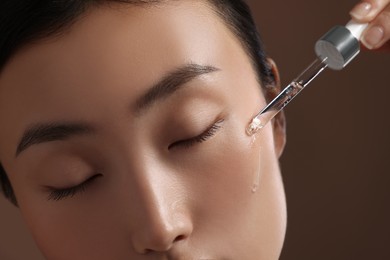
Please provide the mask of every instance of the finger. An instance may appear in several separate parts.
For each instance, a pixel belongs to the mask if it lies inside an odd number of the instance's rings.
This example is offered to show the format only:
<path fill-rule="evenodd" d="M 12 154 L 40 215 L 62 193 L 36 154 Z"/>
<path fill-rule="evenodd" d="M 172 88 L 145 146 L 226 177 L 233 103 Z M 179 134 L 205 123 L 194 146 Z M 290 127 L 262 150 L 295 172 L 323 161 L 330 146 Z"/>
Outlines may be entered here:
<path fill-rule="evenodd" d="M 364 0 L 356 5 L 350 12 L 350 14 L 356 21 L 364 23 L 370 22 L 390 4 L 390 0 Z"/>
<path fill-rule="evenodd" d="M 381 53 L 382 52 L 386 52 L 386 53 L 390 51 L 390 41 L 386 42 L 385 44 L 378 48 L 373 50 L 368 49 L 368 48 L 363 45 L 361 46 L 361 50 L 364 51 L 369 51 L 373 52 L 372 51 Z"/>
<path fill-rule="evenodd" d="M 383 46 L 387 42 L 389 41 L 390 37 L 390 3 L 370 24 L 369 26 L 363 34 L 361 42 L 369 49 L 377 49 Z"/>

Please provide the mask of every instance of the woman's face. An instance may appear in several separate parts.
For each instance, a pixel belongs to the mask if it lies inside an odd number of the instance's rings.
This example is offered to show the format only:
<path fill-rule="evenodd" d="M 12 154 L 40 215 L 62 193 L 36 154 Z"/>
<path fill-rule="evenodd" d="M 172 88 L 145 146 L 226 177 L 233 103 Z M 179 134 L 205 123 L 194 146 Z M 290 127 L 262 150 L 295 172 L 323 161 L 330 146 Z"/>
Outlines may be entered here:
<path fill-rule="evenodd" d="M 210 7 L 197 1 L 173 1 L 156 6 L 138 7 L 130 5 L 119 5 L 92 9 L 60 37 L 47 39 L 19 50 L 0 75 L 0 160 L 11 181 L 22 213 L 39 247 L 48 259 L 275 259 L 279 256 L 284 238 L 286 222 L 285 200 L 278 162 L 284 143 L 283 130 L 271 123 L 253 138 L 245 134 L 246 125 L 265 103 L 249 59 L 237 39 Z M 260 179 L 257 191 L 251 191 L 258 174 Z"/>

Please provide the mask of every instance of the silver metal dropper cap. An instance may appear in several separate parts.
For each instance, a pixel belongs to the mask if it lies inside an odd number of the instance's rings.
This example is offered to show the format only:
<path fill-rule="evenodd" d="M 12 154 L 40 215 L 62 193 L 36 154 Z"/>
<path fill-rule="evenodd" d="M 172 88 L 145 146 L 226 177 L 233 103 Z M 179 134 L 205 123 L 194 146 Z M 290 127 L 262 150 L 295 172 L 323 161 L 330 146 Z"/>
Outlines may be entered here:
<path fill-rule="evenodd" d="M 315 45 L 315 51 L 318 57 L 322 60 L 326 59 L 325 63 L 329 66 L 328 67 L 334 70 L 340 70 L 344 68 L 360 51 L 360 45 L 359 41 L 350 30 L 343 26 L 336 26 L 323 36 Z"/>

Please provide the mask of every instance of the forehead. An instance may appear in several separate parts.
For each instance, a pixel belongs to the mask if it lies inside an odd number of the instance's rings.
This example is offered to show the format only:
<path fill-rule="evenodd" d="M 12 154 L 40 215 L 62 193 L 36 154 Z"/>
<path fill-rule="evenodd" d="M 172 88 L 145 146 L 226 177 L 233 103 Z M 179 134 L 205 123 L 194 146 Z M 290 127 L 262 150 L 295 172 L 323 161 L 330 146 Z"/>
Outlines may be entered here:
<path fill-rule="evenodd" d="M 149 86 L 165 73 L 185 63 L 195 62 L 201 64 L 209 64 L 217 62 L 217 58 L 222 53 L 223 45 L 236 40 L 231 36 L 229 31 L 211 9 L 201 1 L 169 1 L 165 4 L 140 6 L 121 4 L 92 8 L 76 23 L 59 37 L 46 39 L 35 44 L 26 47 L 17 53 L 9 62 L 0 76 L 0 95 L 6 97 L 5 92 L 19 93 L 23 90 L 24 96 L 36 96 L 36 92 L 61 95 L 66 100 L 66 93 L 61 93 L 61 85 L 63 90 L 70 90 L 70 86 L 79 86 L 72 88 L 81 91 L 80 95 L 87 95 L 98 90 L 97 85 L 112 85 L 114 80 L 124 87 L 132 89 L 132 94 L 137 95 L 147 86 Z"/>
<path fill-rule="evenodd" d="M 91 8 L 68 30 L 64 32 L 58 37 L 50 37 L 32 45 L 27 46 L 17 53 L 13 59 L 8 63 L 4 72 L 0 76 L 0 87 L 5 85 L 4 80 L 10 74 L 15 73 L 19 74 L 23 73 L 29 76 L 41 75 L 43 69 L 46 75 L 77 71 L 87 76 L 88 69 L 96 71 L 96 66 L 100 69 L 106 65 L 105 71 L 109 73 L 113 70 L 119 72 L 118 67 L 111 67 L 112 62 L 125 66 L 127 72 L 138 71 L 133 79 L 135 84 L 138 80 L 151 79 L 151 71 L 157 75 L 178 64 L 191 61 L 190 59 L 205 63 L 212 60 L 221 52 L 212 48 L 211 42 L 218 40 L 222 43 L 236 40 L 211 8 L 202 1 L 167 1 L 162 4 L 149 4 L 145 5 L 119 4 L 105 5 Z M 150 70 L 141 70 L 148 66 Z M 139 73 L 143 71 L 147 73 Z"/>

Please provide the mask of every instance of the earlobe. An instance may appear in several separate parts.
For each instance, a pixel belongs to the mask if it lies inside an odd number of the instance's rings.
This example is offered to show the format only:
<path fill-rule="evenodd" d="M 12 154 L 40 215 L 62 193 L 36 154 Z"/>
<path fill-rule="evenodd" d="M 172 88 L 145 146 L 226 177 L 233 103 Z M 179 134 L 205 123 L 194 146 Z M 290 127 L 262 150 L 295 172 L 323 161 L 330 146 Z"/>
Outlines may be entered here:
<path fill-rule="evenodd" d="M 282 154 L 286 143 L 286 122 L 285 115 L 283 111 L 281 111 L 273 118 L 272 123 L 274 137 L 274 141 L 276 154 L 279 158 Z M 271 58 L 267 58 L 267 62 L 269 67 L 272 71 L 274 78 L 272 85 L 265 86 L 266 91 L 266 95 L 267 103 L 271 101 L 279 94 L 281 90 L 281 86 L 279 72 L 275 63 Z"/>

